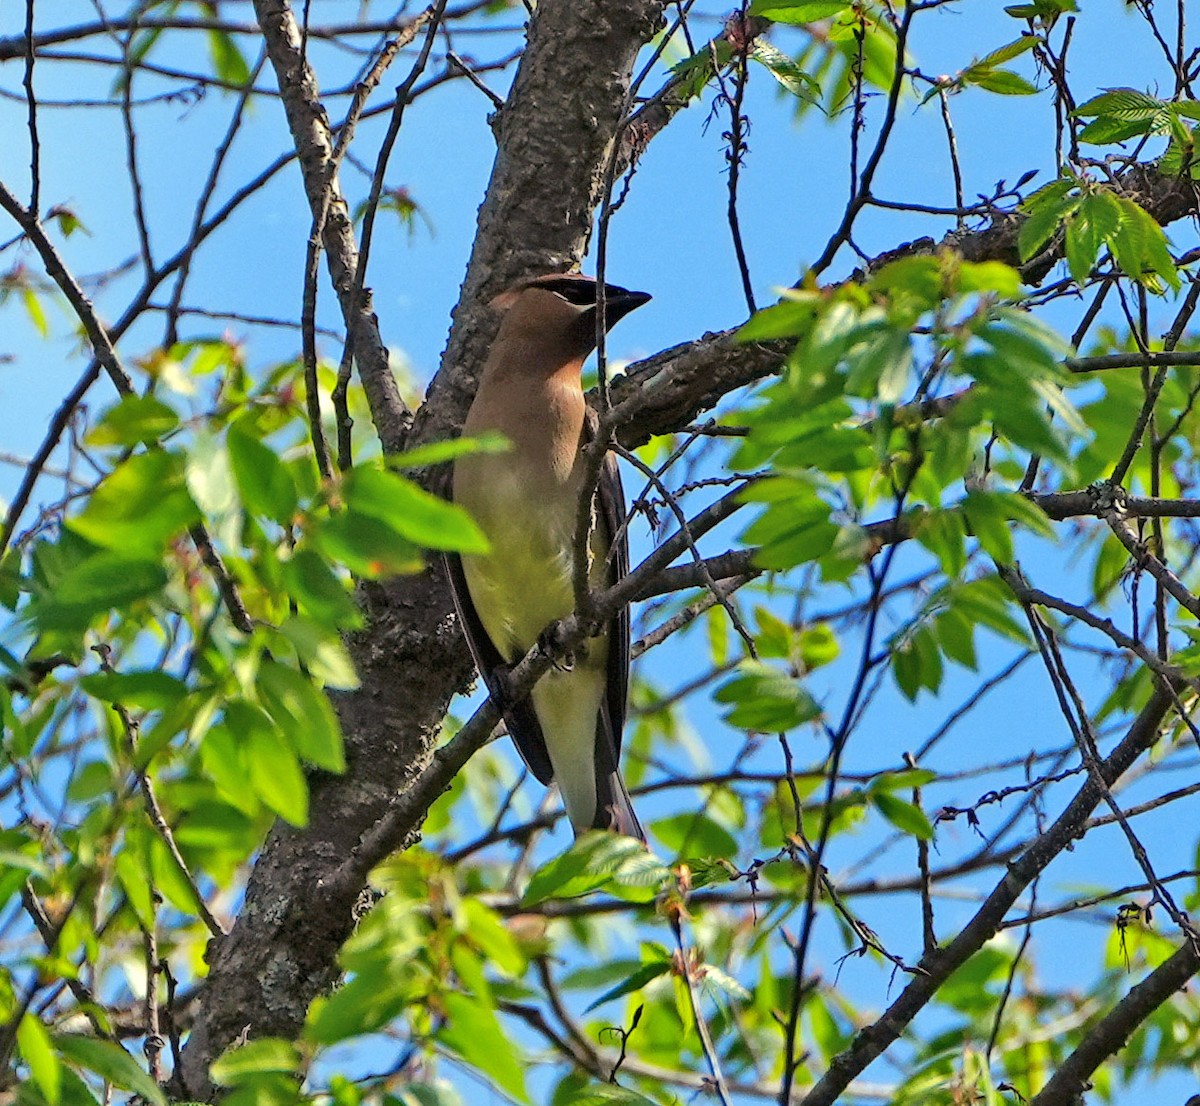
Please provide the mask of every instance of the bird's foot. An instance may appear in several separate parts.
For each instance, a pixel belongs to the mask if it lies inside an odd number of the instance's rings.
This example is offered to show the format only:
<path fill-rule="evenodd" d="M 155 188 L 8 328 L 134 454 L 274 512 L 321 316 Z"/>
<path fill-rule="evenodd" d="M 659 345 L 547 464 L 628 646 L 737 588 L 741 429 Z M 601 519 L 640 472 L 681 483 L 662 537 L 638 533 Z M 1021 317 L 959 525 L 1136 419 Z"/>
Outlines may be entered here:
<path fill-rule="evenodd" d="M 537 644 L 540 651 L 551 658 L 553 668 L 560 672 L 569 672 L 573 670 L 577 661 L 586 655 L 586 645 L 581 645 L 573 649 L 566 648 L 564 635 L 561 628 L 561 624 L 556 622 L 541 633 L 538 638 Z"/>

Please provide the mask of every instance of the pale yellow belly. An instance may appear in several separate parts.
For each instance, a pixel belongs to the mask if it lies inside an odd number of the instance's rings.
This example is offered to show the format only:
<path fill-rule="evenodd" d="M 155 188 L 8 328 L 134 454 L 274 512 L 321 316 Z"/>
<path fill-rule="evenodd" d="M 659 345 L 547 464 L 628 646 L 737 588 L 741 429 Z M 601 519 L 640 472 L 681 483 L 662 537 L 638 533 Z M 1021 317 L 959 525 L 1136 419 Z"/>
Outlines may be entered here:
<path fill-rule="evenodd" d="M 462 564 L 476 612 L 499 652 L 512 663 L 525 654 L 551 622 L 567 617 L 574 610 L 573 575 L 573 548 L 576 507 L 575 497 L 564 493 L 550 496 L 530 494 L 525 485 L 508 473 L 494 472 L 476 485 L 482 494 L 467 497 L 475 501 L 463 503 L 474 514 L 491 543 L 492 552 L 485 556 L 462 556 Z M 605 577 L 604 556 L 597 533 L 592 534 L 590 576 L 593 587 Z"/>

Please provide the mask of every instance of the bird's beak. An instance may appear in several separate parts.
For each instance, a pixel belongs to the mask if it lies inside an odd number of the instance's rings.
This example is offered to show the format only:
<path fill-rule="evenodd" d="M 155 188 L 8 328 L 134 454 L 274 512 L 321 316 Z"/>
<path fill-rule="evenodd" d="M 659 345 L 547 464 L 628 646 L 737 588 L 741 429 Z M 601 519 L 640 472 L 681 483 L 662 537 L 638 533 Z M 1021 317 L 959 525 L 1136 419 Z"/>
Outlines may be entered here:
<path fill-rule="evenodd" d="M 626 315 L 651 300 L 651 294 L 638 291 L 631 291 L 608 284 L 606 288 L 605 301 L 605 317 L 606 323 L 609 328 Z"/>

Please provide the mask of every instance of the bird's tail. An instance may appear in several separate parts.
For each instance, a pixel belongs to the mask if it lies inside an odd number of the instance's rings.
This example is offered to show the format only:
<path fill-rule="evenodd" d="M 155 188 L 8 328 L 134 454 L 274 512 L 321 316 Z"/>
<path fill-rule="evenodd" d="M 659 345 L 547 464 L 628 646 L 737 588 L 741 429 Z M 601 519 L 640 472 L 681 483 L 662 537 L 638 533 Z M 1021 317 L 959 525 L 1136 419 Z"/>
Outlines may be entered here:
<path fill-rule="evenodd" d="M 599 773 L 598 783 L 596 826 L 639 839 L 647 845 L 647 838 L 634 810 L 630 797 L 619 771 L 615 767 L 612 771 Z"/>

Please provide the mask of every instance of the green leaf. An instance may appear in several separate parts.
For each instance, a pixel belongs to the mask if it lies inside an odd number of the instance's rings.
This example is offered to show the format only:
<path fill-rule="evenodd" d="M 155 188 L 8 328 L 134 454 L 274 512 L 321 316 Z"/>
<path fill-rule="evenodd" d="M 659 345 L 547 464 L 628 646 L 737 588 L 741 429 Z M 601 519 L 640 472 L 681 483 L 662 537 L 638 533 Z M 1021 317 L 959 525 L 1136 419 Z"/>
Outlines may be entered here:
<path fill-rule="evenodd" d="M 1067 216 L 1071 214 L 1080 202 L 1080 196 L 1054 195 L 1046 190 L 1053 186 L 1047 186 L 1021 205 L 1026 216 L 1018 231 L 1018 250 L 1021 261 L 1026 262 L 1038 253 L 1051 239 Z M 1074 186 L 1073 181 L 1055 182 L 1070 188 Z"/>
<path fill-rule="evenodd" d="M 963 293 L 990 291 L 1005 299 L 1016 299 L 1020 296 L 1021 279 L 1018 270 L 1005 263 L 993 261 L 975 263 L 963 261 L 958 267 L 955 279 L 958 290 Z"/>
<path fill-rule="evenodd" d="M 1001 583 L 995 574 L 965 583 L 956 584 L 945 593 L 948 602 L 973 622 L 983 625 L 1000 635 L 1028 648 L 1031 644 L 1025 625 L 1016 620 L 1011 613 L 1013 600 L 1007 586 Z"/>
<path fill-rule="evenodd" d="M 914 701 L 921 688 L 925 687 L 935 694 L 940 686 L 943 674 L 943 666 L 940 653 L 933 635 L 928 626 L 923 625 L 906 634 L 892 649 L 893 674 L 901 691 L 910 701 Z"/>
<path fill-rule="evenodd" d="M 83 630 L 98 615 L 115 608 L 123 608 L 161 591 L 167 584 L 167 573 L 158 560 L 139 560 L 120 552 L 106 551 L 95 554 L 68 570 L 48 594 L 38 594 L 26 609 L 26 616 L 39 630 Z"/>
<path fill-rule="evenodd" d="M 762 16 L 776 22 L 795 24 L 813 23 L 827 19 L 851 7 L 851 0 L 754 0 L 749 9 L 750 14 Z"/>
<path fill-rule="evenodd" d="M 1011 564 L 1014 554 L 1013 541 L 1003 503 L 990 493 L 982 491 L 973 491 L 966 496 L 963 502 L 963 509 L 970 529 L 989 556 L 1001 564 Z"/>
<path fill-rule="evenodd" d="M 582 1090 L 572 1092 L 569 1099 L 569 1106 L 658 1106 L 657 1101 L 649 1098 L 629 1088 L 616 1084 L 597 1084 L 588 1086 Z"/>
<path fill-rule="evenodd" d="M 511 452 L 513 446 L 502 434 L 492 432 L 476 436 L 461 437 L 429 443 L 398 453 L 389 455 L 384 459 L 389 468 L 404 469 L 419 469 L 444 463 L 465 455 L 480 454 L 502 454 Z"/>
<path fill-rule="evenodd" d="M 840 644 L 834 630 L 827 623 L 818 623 L 804 628 L 799 635 L 798 644 L 799 657 L 805 671 L 810 672 L 835 660 L 840 654 Z"/>
<path fill-rule="evenodd" d="M 327 626 L 308 618 L 297 616 L 285 620 L 278 628 L 279 632 L 294 647 L 301 666 L 317 687 L 351 690 L 359 687 L 359 681 L 343 637 Z"/>
<path fill-rule="evenodd" d="M 26 283 L 21 289 L 21 299 L 28 317 L 34 328 L 42 338 L 47 338 L 50 332 L 49 325 L 39 297 L 33 286 Z"/>
<path fill-rule="evenodd" d="M 355 576 L 374 579 L 419 572 L 425 567 L 425 560 L 418 547 L 399 537 L 389 525 L 373 517 L 343 511 L 322 520 L 310 530 L 312 541 L 325 556 L 349 569 Z"/>
<path fill-rule="evenodd" d="M 561 898 L 576 897 L 603 886 L 619 873 L 623 865 L 649 855 L 640 841 L 604 831 L 591 831 L 580 836 L 566 853 L 552 859 L 533 873 L 522 899 L 523 905 L 530 906 L 552 897 Z"/>
<path fill-rule="evenodd" d="M 654 821 L 649 828 L 666 848 L 677 855 L 700 856 L 707 858 L 735 858 L 738 853 L 737 841 L 729 831 L 702 810 L 687 812 Z"/>
<path fill-rule="evenodd" d="M 354 628 L 361 624 L 361 612 L 353 600 L 347 585 L 320 555 L 310 549 L 301 547 L 295 550 L 290 558 L 282 563 L 281 570 L 288 593 L 295 601 L 300 612 L 313 618 L 323 624 L 339 629 Z"/>
<path fill-rule="evenodd" d="M 200 518 L 199 511 L 185 486 L 183 456 L 164 450 L 154 450 L 130 458 L 113 470 L 91 496 L 83 512 L 67 521 L 68 528 L 99 546 L 132 554 L 157 554 L 163 551 L 168 542 Z"/>
<path fill-rule="evenodd" d="M 913 534 L 920 543 L 937 557 L 944 573 L 951 578 L 957 577 L 966 565 L 965 531 L 961 515 L 958 511 L 938 510 L 924 513 Z"/>
<path fill-rule="evenodd" d="M 1020 56 L 1034 48 L 1039 41 L 1037 36 L 1026 33 L 1015 40 L 991 52 L 972 63 L 971 68 L 980 67 L 990 68 L 1001 65 Z"/>
<path fill-rule="evenodd" d="M 1164 230 L 1148 213 L 1135 202 L 1125 197 L 1116 197 L 1115 201 L 1121 212 L 1120 227 L 1110 240 L 1118 266 L 1127 274 L 1152 290 L 1158 291 L 1156 278 L 1160 278 L 1177 291 L 1181 283 L 1179 274 L 1169 250 Z"/>
<path fill-rule="evenodd" d="M 584 1015 L 608 1002 L 640 990 L 648 983 L 670 971 L 672 967 L 671 960 L 655 960 L 641 966 L 622 981 L 605 992 L 585 1008 Z"/>
<path fill-rule="evenodd" d="M 819 106 L 821 95 L 821 85 L 790 57 L 779 50 L 762 37 L 755 39 L 750 48 L 750 58 L 763 65 L 786 91 L 804 102 L 813 106 Z"/>
<path fill-rule="evenodd" d="M 872 793 L 872 801 L 881 814 L 893 825 L 904 833 L 922 840 L 932 840 L 934 835 L 933 828 L 923 811 L 914 804 L 887 792 Z"/>
<path fill-rule="evenodd" d="M 479 949 L 492 965 L 509 978 L 519 978 L 527 966 L 527 958 L 499 914 L 478 899 L 468 898 L 461 903 L 461 915 L 456 917 L 456 925 L 475 948 Z"/>
<path fill-rule="evenodd" d="M 413 1000 L 412 987 L 405 981 L 382 981 L 377 977 L 357 976 L 333 992 L 314 1001 L 308 1015 L 305 1033 L 306 1039 L 318 1045 L 328 1045 L 381 1030 L 402 1013 Z"/>
<path fill-rule="evenodd" d="M 702 979 L 702 989 L 716 1000 L 719 993 L 743 1003 L 751 1001 L 752 995 L 743 985 L 722 969 L 714 964 L 706 963 L 701 966 L 699 973 Z"/>
<path fill-rule="evenodd" d="M 747 492 L 746 498 L 761 500 L 777 491 L 781 494 L 741 535 L 742 542 L 762 547 L 755 552 L 755 561 L 763 567 L 783 569 L 817 559 L 829 551 L 839 531 L 839 527 L 829 519 L 830 506 L 817 497 L 811 488 L 776 479 L 762 482 Z"/>
<path fill-rule="evenodd" d="M 177 678 L 159 670 L 144 670 L 128 672 L 102 672 L 82 677 L 80 684 L 87 693 L 103 701 L 148 711 L 160 711 L 179 702 L 187 693 L 187 686 Z"/>
<path fill-rule="evenodd" d="M 800 681 L 776 669 L 748 660 L 739 666 L 738 674 L 721 686 L 714 695 L 715 701 L 733 705 L 723 718 L 733 727 L 760 732 L 782 732 L 818 718 L 822 712 L 819 705 L 801 685 Z"/>
<path fill-rule="evenodd" d="M 58 1106 L 62 1088 L 62 1071 L 59 1059 L 53 1048 L 50 1035 L 38 1017 L 27 1012 L 18 1024 L 16 1038 L 22 1058 L 28 1067 L 33 1080 L 50 1106 Z"/>
<path fill-rule="evenodd" d="M 291 522 L 298 508 L 298 495 L 294 479 L 286 466 L 273 451 L 241 424 L 232 424 L 227 432 L 227 445 L 230 462 L 242 503 L 253 514 L 261 515 L 285 525 Z"/>
<path fill-rule="evenodd" d="M 104 413 L 98 423 L 88 433 L 87 440 L 91 445 L 132 447 L 141 444 L 148 445 L 159 442 L 179 425 L 179 418 L 175 411 L 155 396 L 132 394 L 124 397 Z"/>
<path fill-rule="evenodd" d="M 935 636 L 942 651 L 948 658 L 973 671 L 977 670 L 978 664 L 974 641 L 974 626 L 961 612 L 954 608 L 948 608 L 940 613 L 933 623 Z"/>
<path fill-rule="evenodd" d="M 1125 87 L 1108 89 L 1077 107 L 1073 113 L 1077 117 L 1085 118 L 1103 116 L 1130 121 L 1144 121 L 1153 119 L 1160 113 L 1165 105 L 1163 101 L 1135 89 Z"/>
<path fill-rule="evenodd" d="M 815 294 L 802 294 L 803 298 L 790 297 L 781 302 L 759 310 L 737 331 L 735 337 L 739 342 L 766 341 L 789 337 L 799 337 L 808 333 L 816 319 L 821 303 Z"/>
<path fill-rule="evenodd" d="M 294 826 L 304 826 L 308 819 L 308 788 L 298 757 L 281 735 L 261 731 L 256 728 L 243 735 L 241 746 L 254 790 L 266 805 Z"/>
<path fill-rule="evenodd" d="M 210 55 L 215 75 L 221 80 L 231 85 L 239 87 L 246 85 L 250 79 L 250 69 L 232 37 L 228 32 L 218 30 L 209 30 L 207 34 Z"/>
<path fill-rule="evenodd" d="M 253 1080 L 256 1076 L 267 1074 L 293 1075 L 299 1072 L 301 1065 L 301 1055 L 291 1042 L 277 1038 L 260 1038 L 231 1047 L 213 1062 L 210 1069 L 210 1075 L 213 1081 L 222 1086 L 236 1086 Z"/>
<path fill-rule="evenodd" d="M 482 554 L 489 551 L 488 543 L 476 524 L 462 508 L 430 494 L 411 481 L 390 472 L 370 466 L 358 466 L 347 475 L 342 488 L 347 513 L 369 516 L 384 523 L 397 535 L 424 548 Z"/>
<path fill-rule="evenodd" d="M 122 888 L 126 893 L 131 908 L 139 923 L 148 929 L 155 925 L 155 905 L 148 864 L 143 840 L 127 841 L 125 848 L 117 854 L 115 862 L 116 872 Z"/>
<path fill-rule="evenodd" d="M 132 1092 L 159 1106 L 166 1106 L 166 1098 L 162 1091 L 131 1055 L 118 1045 L 101 1039 L 71 1034 L 54 1034 L 53 1039 L 54 1045 L 62 1056 L 82 1068 L 95 1074 L 120 1089 Z"/>
<path fill-rule="evenodd" d="M 449 991 L 441 997 L 447 1019 L 437 1034 L 438 1040 L 457 1054 L 467 1063 L 494 1081 L 498 1087 L 521 1102 L 529 1102 L 523 1070 L 513 1043 L 506 1038 L 492 1008 L 476 998 Z"/>
<path fill-rule="evenodd" d="M 1039 91 L 1030 81 L 1011 70 L 973 66 L 963 73 L 962 79 L 964 83 L 976 86 L 1000 95 L 1034 95 Z"/>
<path fill-rule="evenodd" d="M 341 773 L 345 768 L 342 734 L 335 714 L 325 694 L 300 672 L 266 658 L 260 666 L 256 687 L 260 700 L 280 730 L 289 737 L 295 750 L 314 765 L 332 772 Z"/>
<path fill-rule="evenodd" d="M 898 403 L 905 395 L 913 358 L 910 331 L 889 328 L 874 335 L 864 344 L 856 349 L 848 361 L 850 371 L 845 390 L 851 394 L 877 398 L 880 403 L 890 405 Z"/>

